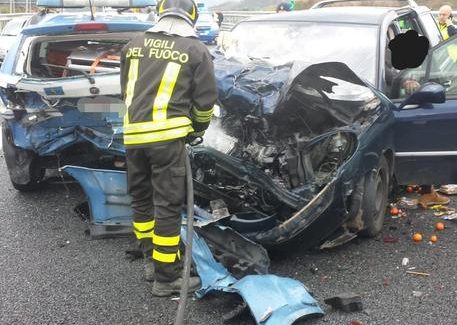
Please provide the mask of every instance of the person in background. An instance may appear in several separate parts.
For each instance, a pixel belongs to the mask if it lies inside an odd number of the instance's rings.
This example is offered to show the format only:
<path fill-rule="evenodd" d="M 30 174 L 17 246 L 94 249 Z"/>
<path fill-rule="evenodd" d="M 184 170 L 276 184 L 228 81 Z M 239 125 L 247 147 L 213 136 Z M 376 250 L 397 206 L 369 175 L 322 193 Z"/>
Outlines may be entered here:
<path fill-rule="evenodd" d="M 219 27 L 220 28 L 224 18 L 222 12 L 214 12 L 213 15 L 214 20 L 216 21 Z"/>
<path fill-rule="evenodd" d="M 277 13 L 282 12 L 288 12 L 292 10 L 292 7 L 290 2 L 282 2 L 277 6 L 276 11 Z"/>
<path fill-rule="evenodd" d="M 444 40 L 446 40 L 451 37 L 455 35 L 457 35 L 457 28 L 453 25 L 453 21 L 452 8 L 448 5 L 443 5 L 439 10 L 438 16 L 438 20 L 439 28 Z"/>

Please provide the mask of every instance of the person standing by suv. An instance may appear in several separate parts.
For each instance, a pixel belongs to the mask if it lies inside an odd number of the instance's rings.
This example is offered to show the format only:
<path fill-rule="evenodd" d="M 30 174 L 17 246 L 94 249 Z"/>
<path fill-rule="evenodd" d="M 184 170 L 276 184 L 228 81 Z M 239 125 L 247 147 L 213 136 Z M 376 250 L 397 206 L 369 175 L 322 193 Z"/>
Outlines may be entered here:
<path fill-rule="evenodd" d="M 124 48 L 121 55 L 121 92 L 127 108 L 123 126 L 128 178 L 128 190 L 132 200 L 134 234 L 142 246 L 145 259 L 146 280 L 153 281 L 152 294 L 156 296 L 167 296 L 179 292 L 183 283 L 180 245 L 181 213 L 185 198 L 186 153 L 185 138 L 202 136 L 210 122 L 217 97 L 217 91 L 212 57 L 204 44 L 199 41 L 194 29 L 198 16 L 196 3 L 192 0 L 160 0 L 157 4 L 158 22 L 149 30 L 130 41 Z M 199 277 L 194 276 L 189 279 L 189 292 L 195 291 L 200 285 Z"/>
<path fill-rule="evenodd" d="M 444 40 L 446 40 L 451 37 L 455 35 L 457 35 L 457 28 L 453 25 L 453 21 L 452 8 L 448 5 L 444 5 L 439 9 L 438 18 L 439 28 Z"/>

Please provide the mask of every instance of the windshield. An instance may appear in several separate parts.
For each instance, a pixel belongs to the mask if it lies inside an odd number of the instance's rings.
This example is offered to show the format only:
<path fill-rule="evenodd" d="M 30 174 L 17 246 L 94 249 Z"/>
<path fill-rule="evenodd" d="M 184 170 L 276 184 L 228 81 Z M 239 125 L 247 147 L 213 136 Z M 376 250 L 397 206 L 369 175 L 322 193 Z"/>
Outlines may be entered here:
<path fill-rule="evenodd" d="M 342 62 L 349 66 L 356 74 L 374 84 L 376 75 L 377 31 L 377 26 L 369 26 L 349 24 L 303 22 L 270 22 L 245 22 L 240 24 L 232 31 L 229 42 L 225 48 L 226 55 L 230 57 L 257 59 L 265 60 L 277 65 L 297 60 L 313 63 L 327 62 L 331 61 Z"/>
<path fill-rule="evenodd" d="M 24 20 L 22 19 L 15 19 L 8 22 L 2 31 L 2 35 L 7 36 L 13 36 L 17 35 L 21 31 Z"/>

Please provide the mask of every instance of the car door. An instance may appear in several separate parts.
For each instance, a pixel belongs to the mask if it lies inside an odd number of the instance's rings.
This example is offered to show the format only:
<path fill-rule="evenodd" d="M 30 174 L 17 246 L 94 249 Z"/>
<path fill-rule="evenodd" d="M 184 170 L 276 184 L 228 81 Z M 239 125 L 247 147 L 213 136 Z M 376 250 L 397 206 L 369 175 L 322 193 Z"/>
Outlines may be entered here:
<path fill-rule="evenodd" d="M 410 105 L 396 111 L 394 129 L 396 156 L 396 176 L 399 184 L 440 184 L 457 183 L 457 40 L 457 36 L 432 48 L 423 64 L 419 68 L 402 71 L 395 85 L 398 104 L 408 96 L 402 86 L 406 80 L 414 80 L 422 84 L 429 81 L 435 82 L 442 85 L 446 91 L 446 102 L 439 104 L 426 103 L 421 105 Z"/>

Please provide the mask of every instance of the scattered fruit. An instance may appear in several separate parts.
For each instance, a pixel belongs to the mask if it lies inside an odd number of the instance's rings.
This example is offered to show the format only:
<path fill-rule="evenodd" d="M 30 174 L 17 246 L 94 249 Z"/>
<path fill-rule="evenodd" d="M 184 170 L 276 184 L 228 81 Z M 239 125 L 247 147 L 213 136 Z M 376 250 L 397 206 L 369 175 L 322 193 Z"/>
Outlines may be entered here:
<path fill-rule="evenodd" d="M 393 206 L 390 210 L 390 214 L 393 215 L 398 215 L 400 211 L 399 210 L 398 208 L 394 207 Z"/>
<path fill-rule="evenodd" d="M 444 223 L 440 222 L 437 222 L 435 226 L 436 230 L 441 231 L 445 229 L 445 227 Z"/>
<path fill-rule="evenodd" d="M 439 238 L 435 235 L 431 235 L 433 236 L 430 236 L 430 240 L 432 243 L 436 243 L 438 239 Z"/>
<path fill-rule="evenodd" d="M 412 238 L 415 242 L 419 242 L 422 241 L 422 235 L 419 233 L 414 233 L 413 237 Z"/>
<path fill-rule="evenodd" d="M 411 186 L 407 186 L 406 191 L 408 193 L 413 193 L 414 192 L 414 188 Z"/>

